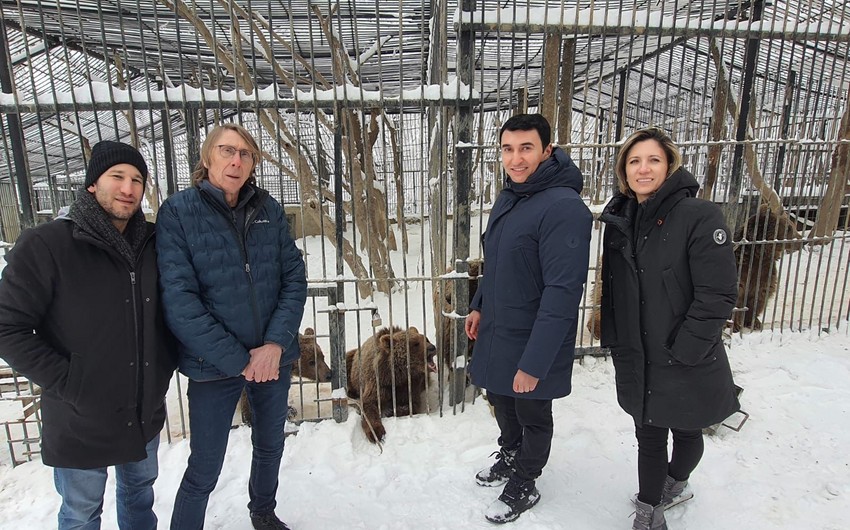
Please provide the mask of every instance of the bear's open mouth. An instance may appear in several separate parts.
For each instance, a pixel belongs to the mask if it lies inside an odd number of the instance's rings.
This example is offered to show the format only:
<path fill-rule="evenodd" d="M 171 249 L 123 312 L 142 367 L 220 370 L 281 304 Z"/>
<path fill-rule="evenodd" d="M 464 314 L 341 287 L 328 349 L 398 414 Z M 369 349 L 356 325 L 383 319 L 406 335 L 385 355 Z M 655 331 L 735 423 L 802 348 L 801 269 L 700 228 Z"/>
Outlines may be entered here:
<path fill-rule="evenodd" d="M 429 372 L 437 373 L 438 369 L 436 363 L 433 357 L 428 359 L 428 368 Z"/>

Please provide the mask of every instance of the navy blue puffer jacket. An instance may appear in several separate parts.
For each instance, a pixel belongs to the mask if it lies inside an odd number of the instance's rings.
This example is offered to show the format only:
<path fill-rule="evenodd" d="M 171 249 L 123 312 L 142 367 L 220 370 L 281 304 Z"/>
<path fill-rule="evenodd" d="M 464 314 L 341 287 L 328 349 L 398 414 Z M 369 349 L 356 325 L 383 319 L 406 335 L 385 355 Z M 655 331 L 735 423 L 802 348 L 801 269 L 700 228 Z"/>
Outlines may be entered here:
<path fill-rule="evenodd" d="M 244 208 L 244 226 L 237 226 L 238 215 L 226 205 L 222 192 L 204 180 L 200 186 L 184 190 L 170 197 L 160 208 L 157 221 L 157 250 L 164 311 L 167 323 L 179 341 L 179 371 L 193 380 L 204 381 L 238 376 L 249 362 L 249 350 L 270 342 L 283 346 L 282 366 L 293 362 L 300 356 L 297 337 L 306 298 L 305 263 L 290 234 L 281 205 L 264 190 L 247 183 L 243 188 L 237 209 Z"/>
<path fill-rule="evenodd" d="M 568 155 L 557 146 L 525 183 L 517 184 L 509 180 L 493 206 L 484 240 L 485 272 L 470 308 L 481 312 L 480 326 L 470 367 L 470 375 L 474 384 L 497 394 L 528 399 L 552 399 L 568 395 L 571 390 L 571 379 L 579 304 L 587 275 L 592 216 L 579 194 L 583 186 L 582 175 Z M 513 381 L 518 369 L 540 379 L 534 391 L 521 394 L 513 393 Z"/>

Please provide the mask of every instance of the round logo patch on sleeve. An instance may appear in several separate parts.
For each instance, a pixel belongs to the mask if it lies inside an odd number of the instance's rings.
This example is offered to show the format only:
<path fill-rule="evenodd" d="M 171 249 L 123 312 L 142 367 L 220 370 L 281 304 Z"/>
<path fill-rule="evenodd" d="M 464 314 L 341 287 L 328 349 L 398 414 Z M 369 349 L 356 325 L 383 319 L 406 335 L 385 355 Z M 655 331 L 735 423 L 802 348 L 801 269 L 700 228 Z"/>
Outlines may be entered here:
<path fill-rule="evenodd" d="M 715 242 L 719 245 L 723 245 L 727 240 L 727 235 L 725 229 L 716 229 L 713 234 L 713 238 Z"/>

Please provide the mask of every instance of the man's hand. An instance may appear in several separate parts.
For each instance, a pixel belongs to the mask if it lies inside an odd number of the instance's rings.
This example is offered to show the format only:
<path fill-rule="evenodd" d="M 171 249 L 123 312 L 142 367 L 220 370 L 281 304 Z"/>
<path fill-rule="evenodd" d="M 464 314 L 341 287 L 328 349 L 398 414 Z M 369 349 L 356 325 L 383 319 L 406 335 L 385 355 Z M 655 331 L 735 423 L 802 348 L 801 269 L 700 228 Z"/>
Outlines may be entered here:
<path fill-rule="evenodd" d="M 243 373 L 246 380 L 260 383 L 279 379 L 279 371 L 280 359 L 283 352 L 281 346 L 273 343 L 269 343 L 249 351 L 251 358 Z"/>
<path fill-rule="evenodd" d="M 473 340 L 477 340 L 477 338 L 481 316 L 480 312 L 476 310 L 472 310 L 467 316 L 465 322 L 465 331 L 469 339 Z"/>
<path fill-rule="evenodd" d="M 513 382 L 513 392 L 520 393 L 530 392 L 535 389 L 538 383 L 539 379 L 518 369 Z"/>

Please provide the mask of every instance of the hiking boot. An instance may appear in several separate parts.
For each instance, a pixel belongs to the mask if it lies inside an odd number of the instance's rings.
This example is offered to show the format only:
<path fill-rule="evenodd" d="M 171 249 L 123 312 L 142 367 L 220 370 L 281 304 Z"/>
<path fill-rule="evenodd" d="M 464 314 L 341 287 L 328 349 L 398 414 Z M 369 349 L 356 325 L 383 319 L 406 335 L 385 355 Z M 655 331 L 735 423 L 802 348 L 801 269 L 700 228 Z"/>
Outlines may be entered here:
<path fill-rule="evenodd" d="M 689 490 L 691 489 L 685 490 L 688 485 L 688 481 L 678 481 L 667 475 L 664 485 L 662 495 L 661 504 L 665 509 L 670 506 L 688 500 L 693 497 L 693 493 Z"/>
<path fill-rule="evenodd" d="M 651 506 L 636 499 L 635 504 L 636 510 L 632 530 L 668 530 L 664 513 L 664 506 L 660 503 L 656 506 Z"/>
<path fill-rule="evenodd" d="M 497 487 L 506 483 L 515 469 L 515 459 L 518 448 L 508 449 L 502 447 L 499 451 L 495 452 L 490 455 L 496 457 L 496 461 L 490 468 L 482 470 L 476 474 L 476 481 L 478 485 L 488 487 Z"/>
<path fill-rule="evenodd" d="M 270 513 L 258 514 L 251 513 L 251 520 L 253 528 L 257 530 L 290 530 L 288 526 L 279 519 L 273 512 L 268 512 Z"/>
<path fill-rule="evenodd" d="M 541 496 L 535 486 L 535 481 L 519 478 L 516 474 L 512 474 L 499 498 L 489 506 L 484 516 L 490 522 L 499 524 L 514 521 L 524 512 L 531 508 L 539 502 Z"/>

